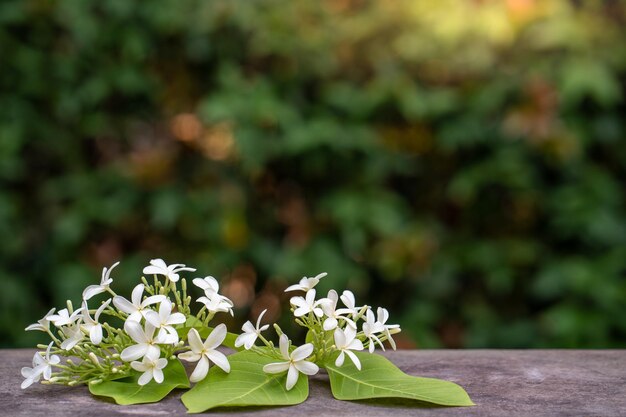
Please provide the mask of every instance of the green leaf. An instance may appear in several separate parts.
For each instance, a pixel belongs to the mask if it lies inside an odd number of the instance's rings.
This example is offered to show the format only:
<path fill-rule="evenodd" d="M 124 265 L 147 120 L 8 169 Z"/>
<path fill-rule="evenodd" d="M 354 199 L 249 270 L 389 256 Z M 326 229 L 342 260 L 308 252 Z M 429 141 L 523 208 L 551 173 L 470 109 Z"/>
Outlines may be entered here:
<path fill-rule="evenodd" d="M 207 337 L 213 331 L 213 327 L 203 326 L 201 322 L 197 318 L 192 316 L 188 318 L 186 322 L 182 325 L 176 327 L 177 332 L 180 338 L 186 338 L 189 331 L 193 328 L 195 328 L 203 339 Z M 227 332 L 227 334 L 222 345 L 232 349 L 238 351 L 243 349 L 243 347 L 235 348 L 235 342 L 238 335 L 233 333 Z"/>
<path fill-rule="evenodd" d="M 296 384 L 290 391 L 286 391 L 286 373 L 269 375 L 263 372 L 263 365 L 278 361 L 249 351 L 243 351 L 228 356 L 231 367 L 231 372 L 227 374 L 214 365 L 210 370 L 207 377 L 182 396 L 182 400 L 189 412 L 194 413 L 202 412 L 212 408 L 224 406 L 270 406 L 299 404 L 308 398 L 308 378 L 304 375 L 300 375 Z"/>
<path fill-rule="evenodd" d="M 334 363 L 335 354 L 332 360 L 327 361 L 326 366 L 330 379 L 332 393 L 338 400 L 354 400 L 391 397 L 412 399 L 435 404 L 449 406 L 469 406 L 474 405 L 465 390 L 455 383 L 438 379 L 409 376 L 403 372 L 387 359 L 379 355 L 360 352 L 355 352 L 362 364 L 362 371 L 358 370 L 348 357 L 341 367 L 337 367 Z"/>
<path fill-rule="evenodd" d="M 99 384 L 93 385 L 89 385 L 89 390 L 93 395 L 110 397 L 114 399 L 117 404 L 124 405 L 158 402 L 170 393 L 173 389 L 180 388 L 189 388 L 190 384 L 183 366 L 178 359 L 171 360 L 163 371 L 164 375 L 164 380 L 160 385 L 153 380 L 144 386 L 140 386 L 137 381 L 141 373 L 136 371 L 132 371 L 131 375 L 115 380 L 105 381 Z"/>

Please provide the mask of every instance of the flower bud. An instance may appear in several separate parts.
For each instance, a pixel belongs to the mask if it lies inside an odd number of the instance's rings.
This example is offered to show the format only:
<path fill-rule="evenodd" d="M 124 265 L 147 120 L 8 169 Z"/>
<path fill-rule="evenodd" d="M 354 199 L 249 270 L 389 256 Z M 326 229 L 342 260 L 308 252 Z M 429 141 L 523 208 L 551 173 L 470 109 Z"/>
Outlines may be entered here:
<path fill-rule="evenodd" d="M 94 364 L 99 366 L 100 364 L 100 363 L 96 355 L 92 352 L 90 352 L 88 356 L 89 356 L 90 359 Z"/>

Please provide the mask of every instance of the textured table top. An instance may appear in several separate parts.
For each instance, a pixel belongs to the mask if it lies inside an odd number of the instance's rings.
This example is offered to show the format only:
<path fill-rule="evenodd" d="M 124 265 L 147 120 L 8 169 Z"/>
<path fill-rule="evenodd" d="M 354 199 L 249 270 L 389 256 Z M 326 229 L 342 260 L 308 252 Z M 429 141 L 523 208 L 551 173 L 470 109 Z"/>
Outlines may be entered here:
<path fill-rule="evenodd" d="M 427 415 L 446 416 L 560 415 L 585 416 L 626 416 L 626 350 L 419 350 L 390 352 L 386 354 L 401 369 L 411 375 L 447 379 L 463 386 L 477 405 L 469 408 L 426 408 L 408 400 L 385 400 L 350 402 L 334 400 L 330 391 L 327 375 L 316 375 L 311 382 L 309 399 L 300 405 L 285 407 L 244 408 L 212 411 L 207 414 L 237 416 L 318 416 L 322 415 L 372 417 L 391 415 L 395 417 Z M 34 350 L 0 350 L 0 372 L 1 378 L 0 416 L 45 416 L 50 417 L 70 415 L 108 416 L 179 416 L 188 415 L 180 399 L 181 391 L 175 391 L 160 403 L 131 406 L 119 406 L 111 402 L 91 396 L 85 387 L 72 388 L 36 384 L 25 390 L 20 389 L 21 377 L 20 368 L 30 364 Z"/>

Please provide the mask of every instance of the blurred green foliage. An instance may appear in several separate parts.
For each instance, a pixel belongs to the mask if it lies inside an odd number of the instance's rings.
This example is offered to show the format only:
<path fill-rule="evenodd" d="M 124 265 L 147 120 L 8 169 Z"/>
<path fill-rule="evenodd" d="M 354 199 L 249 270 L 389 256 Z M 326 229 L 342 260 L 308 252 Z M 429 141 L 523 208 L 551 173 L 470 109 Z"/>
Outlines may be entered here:
<path fill-rule="evenodd" d="M 626 347 L 626 223 L 625 196 L 626 160 L 624 86 L 626 79 L 626 4 L 619 1 L 517 0 L 277 1 L 166 1 L 22 0 L 0 2 L 0 337 L 2 346 L 24 346 L 37 340 L 22 329 L 68 297 L 78 300 L 83 287 L 99 280 L 100 267 L 124 260 L 114 275 L 119 292 L 128 293 L 150 257 L 185 263 L 221 279 L 226 292 L 238 302 L 239 320 L 228 325 L 232 329 L 265 305 L 277 311 L 283 287 L 303 276 L 329 271 L 321 287 L 352 288 L 361 302 L 387 306 L 404 328 L 404 347 Z"/>

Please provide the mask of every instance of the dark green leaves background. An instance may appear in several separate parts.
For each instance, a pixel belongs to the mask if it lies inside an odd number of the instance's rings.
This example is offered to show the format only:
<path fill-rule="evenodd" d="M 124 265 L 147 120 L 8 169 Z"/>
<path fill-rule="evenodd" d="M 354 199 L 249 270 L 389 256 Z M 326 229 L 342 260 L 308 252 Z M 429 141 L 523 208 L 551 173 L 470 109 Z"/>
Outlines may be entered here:
<path fill-rule="evenodd" d="M 190 264 L 221 279 L 224 291 L 236 301 L 238 318 L 227 323 L 234 332 L 248 316 L 270 307 L 269 319 L 281 319 L 282 288 L 304 275 L 330 272 L 320 287 L 351 288 L 363 303 L 388 306 L 403 329 L 402 347 L 626 347 L 626 217 L 624 191 L 626 168 L 624 85 L 626 77 L 625 5 L 617 1 L 352 1 L 84 1 L 20 0 L 0 3 L 0 340 L 3 347 L 28 345 L 40 340 L 22 328 L 69 297 L 77 300 L 83 287 L 98 280 L 101 267 L 123 259 L 115 275 L 118 292 L 128 293 L 150 257 Z"/>

